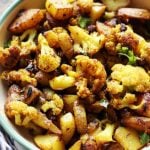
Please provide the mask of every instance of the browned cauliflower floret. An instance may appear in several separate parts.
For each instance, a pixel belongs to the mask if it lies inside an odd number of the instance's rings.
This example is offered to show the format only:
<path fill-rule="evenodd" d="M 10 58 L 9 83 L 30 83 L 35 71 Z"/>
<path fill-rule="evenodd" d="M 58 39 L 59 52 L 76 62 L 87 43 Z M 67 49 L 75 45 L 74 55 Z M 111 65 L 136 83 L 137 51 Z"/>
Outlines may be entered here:
<path fill-rule="evenodd" d="M 62 111 L 64 105 L 63 100 L 58 94 L 56 94 L 49 89 L 45 89 L 47 90 L 47 93 L 51 93 L 50 100 L 46 99 L 48 100 L 46 101 L 45 102 L 41 107 L 41 108 L 43 112 L 48 112 L 46 111 L 51 110 L 53 116 L 54 115 L 59 115 Z"/>
<path fill-rule="evenodd" d="M 104 35 L 100 35 L 96 32 L 94 32 L 90 34 L 83 29 L 77 26 L 69 26 L 69 31 L 71 32 L 71 36 L 74 42 L 74 52 L 78 54 L 87 54 L 91 56 L 99 51 L 103 46 L 105 41 L 105 37 Z"/>
<path fill-rule="evenodd" d="M 14 71 L 6 71 L 2 72 L 1 77 L 2 80 L 5 80 L 9 82 L 13 82 L 22 85 L 20 86 L 25 86 L 29 84 L 34 85 L 32 86 L 36 86 L 37 85 L 37 81 L 36 79 L 31 77 L 29 72 L 24 69 L 21 69 L 17 71 L 13 70 Z"/>
<path fill-rule="evenodd" d="M 106 74 L 104 66 L 101 63 L 101 62 L 96 59 L 92 59 L 87 56 L 79 55 L 76 58 L 76 72 L 82 77 L 87 79 L 88 81 L 88 85 L 89 85 L 92 87 L 92 91 L 95 92 L 101 91 L 99 90 L 104 86 L 106 79 Z"/>
<path fill-rule="evenodd" d="M 108 53 L 112 55 L 116 55 L 118 53 L 123 52 L 119 50 L 121 50 L 121 47 L 126 47 L 130 49 L 136 55 L 147 62 L 150 63 L 150 43 L 145 40 L 144 38 L 139 35 L 135 33 L 134 33 L 133 29 L 129 26 L 123 24 L 123 25 L 120 24 L 113 27 L 112 28 L 102 23 L 98 22 L 97 21 L 96 27 L 97 25 L 97 31 L 100 33 L 104 34 L 107 38 L 106 37 L 105 47 Z M 122 25 L 125 30 L 126 31 L 121 31 L 122 29 Z"/>
<path fill-rule="evenodd" d="M 5 49 L 1 47 L 0 48 L 0 65 L 5 68 L 10 69 L 16 66 L 17 62 L 19 61 L 20 55 L 20 48 L 15 46 L 11 46 L 10 48 L 5 48 Z"/>
<path fill-rule="evenodd" d="M 38 48 L 34 40 L 37 34 L 37 31 L 34 29 L 28 29 L 30 30 L 26 30 L 21 36 L 12 36 L 11 44 L 12 46 L 16 46 L 16 44 L 19 48 L 20 46 L 21 51 L 20 55 L 22 56 L 26 56 L 30 54 L 32 52 L 36 52 Z"/>
<path fill-rule="evenodd" d="M 40 51 L 40 55 L 39 53 L 37 60 L 38 62 L 38 68 L 45 72 L 49 72 L 53 71 L 59 67 L 61 60 L 61 59 L 55 52 L 53 48 L 52 50 L 51 46 L 50 48 L 47 41 L 43 35 L 41 34 L 39 34 L 38 38 L 38 42 Z"/>
<path fill-rule="evenodd" d="M 136 67 L 129 65 L 128 65 L 117 64 L 112 67 L 111 80 L 107 82 L 107 90 L 112 94 L 117 94 L 121 93 L 125 90 L 140 92 L 145 92 L 150 91 L 150 77 L 148 73 L 141 67 Z"/>
<path fill-rule="evenodd" d="M 61 27 L 56 27 L 51 30 L 45 32 L 44 35 L 46 38 L 50 47 L 57 48 L 59 48 L 60 47 L 63 53 L 66 57 L 70 59 L 73 55 L 73 46 L 71 37 L 69 35 L 65 29 Z"/>
<path fill-rule="evenodd" d="M 7 115 L 10 119 L 15 118 L 15 123 L 20 126 L 23 126 L 28 128 L 28 124 L 31 122 L 40 127 L 49 131 L 57 134 L 61 134 L 61 132 L 56 125 L 53 124 L 51 120 L 50 120 L 42 113 L 38 111 L 35 107 L 29 106 L 26 104 L 20 101 L 11 101 L 7 103 L 6 103 L 5 107 L 6 113 Z"/>

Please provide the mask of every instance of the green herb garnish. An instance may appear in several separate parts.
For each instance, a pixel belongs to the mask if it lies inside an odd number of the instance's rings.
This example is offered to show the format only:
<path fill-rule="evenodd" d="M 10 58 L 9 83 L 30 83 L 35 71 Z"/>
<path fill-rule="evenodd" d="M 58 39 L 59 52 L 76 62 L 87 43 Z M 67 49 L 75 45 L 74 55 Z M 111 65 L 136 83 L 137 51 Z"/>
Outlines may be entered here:
<path fill-rule="evenodd" d="M 81 28 L 85 28 L 91 23 L 91 19 L 86 17 L 81 16 L 80 18 L 79 16 L 78 23 Z"/>
<path fill-rule="evenodd" d="M 131 50 L 127 47 L 121 47 L 121 49 L 119 49 L 119 54 L 120 56 L 124 56 L 128 58 L 128 64 L 131 65 L 135 65 L 137 61 L 137 60 L 141 59 L 139 57 L 135 56 L 132 50 Z"/>
<path fill-rule="evenodd" d="M 150 135 L 144 132 L 144 134 L 143 132 L 140 136 L 140 140 L 143 145 L 144 145 L 150 142 Z"/>

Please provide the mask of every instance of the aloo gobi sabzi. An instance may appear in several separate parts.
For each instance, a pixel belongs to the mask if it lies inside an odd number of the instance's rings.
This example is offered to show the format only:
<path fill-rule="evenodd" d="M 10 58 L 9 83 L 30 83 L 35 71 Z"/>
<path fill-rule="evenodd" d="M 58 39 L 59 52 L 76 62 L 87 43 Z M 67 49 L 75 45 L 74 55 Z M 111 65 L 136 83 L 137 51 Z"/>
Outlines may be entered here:
<path fill-rule="evenodd" d="M 3 47 L 0 47 L 0 66 L 4 69 L 1 73 L 1 78 L 8 87 L 7 97 L 5 105 L 5 112 L 9 119 L 17 126 L 22 127 L 31 134 L 36 145 L 42 150 L 63 150 L 67 149 L 72 150 L 138 150 L 147 147 L 150 140 L 150 41 L 150 14 L 149 10 L 137 8 L 129 8 L 130 4 L 130 0 L 104 0 L 100 1 L 96 0 L 45 0 L 45 8 L 41 9 L 31 9 L 21 10 L 17 16 L 8 27 L 10 35 L 6 41 Z"/>

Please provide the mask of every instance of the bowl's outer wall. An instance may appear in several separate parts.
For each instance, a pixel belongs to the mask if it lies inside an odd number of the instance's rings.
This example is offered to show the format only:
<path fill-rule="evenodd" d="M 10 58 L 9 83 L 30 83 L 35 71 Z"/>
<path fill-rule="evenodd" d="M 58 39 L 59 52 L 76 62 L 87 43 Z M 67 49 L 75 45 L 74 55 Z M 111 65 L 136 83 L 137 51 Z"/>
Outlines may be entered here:
<path fill-rule="evenodd" d="M 0 46 L 4 46 L 3 45 L 5 41 L 9 35 L 7 29 L 9 25 L 15 17 L 18 12 L 23 9 L 32 8 L 44 8 L 45 0 L 14 0 L 12 4 L 7 9 L 0 18 Z M 38 149 L 33 142 L 31 137 L 25 132 L 21 132 L 21 129 L 16 128 L 8 119 L 5 114 L 4 110 L 4 106 L 6 97 L 6 86 L 5 88 L 1 81 L 0 80 L 0 123 L 9 135 L 22 145 L 27 149 L 32 150 L 38 150 Z"/>
<path fill-rule="evenodd" d="M 7 29 L 12 20 L 14 19 L 16 15 L 21 9 L 34 8 L 43 8 L 44 6 L 45 0 L 14 0 L 14 1 L 10 7 L 6 10 L 0 18 L 0 46 L 3 46 L 3 44 L 9 35 Z M 14 126 L 13 125 L 7 118 L 4 111 L 4 107 L 6 96 L 6 90 L 1 81 L 0 82 L 0 119 L 0 123 L 8 133 L 11 136 L 17 141 L 21 144 L 27 149 L 32 150 L 38 150 L 38 149 L 33 143 L 31 139 L 28 135 L 20 134 L 20 129 L 18 134 L 18 129 Z M 132 2 L 132 6 L 137 7 L 145 8 L 150 9 L 150 0 L 131 0 Z M 25 136 L 20 136 L 23 135 Z"/>

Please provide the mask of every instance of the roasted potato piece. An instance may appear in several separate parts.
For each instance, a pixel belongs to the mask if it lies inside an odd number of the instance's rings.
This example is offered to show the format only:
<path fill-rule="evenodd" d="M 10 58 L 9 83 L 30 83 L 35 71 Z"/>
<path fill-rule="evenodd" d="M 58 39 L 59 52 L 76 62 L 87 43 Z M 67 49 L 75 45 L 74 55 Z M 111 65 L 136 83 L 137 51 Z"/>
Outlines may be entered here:
<path fill-rule="evenodd" d="M 10 25 L 9 29 L 12 33 L 16 34 L 21 33 L 28 29 L 35 27 L 44 17 L 45 13 L 45 11 L 40 9 L 28 9 L 20 13 L 19 17 L 15 19 L 11 25 Z"/>
<path fill-rule="evenodd" d="M 129 5 L 130 1 L 131 0 L 102 0 L 103 4 L 105 4 L 107 9 L 107 10 L 111 11 L 115 11 L 122 7 L 124 7 L 128 5 Z"/>
<path fill-rule="evenodd" d="M 77 0 L 77 4 L 79 7 L 81 12 L 84 13 L 90 13 L 91 9 L 92 9 L 93 1 L 94 0 Z"/>
<path fill-rule="evenodd" d="M 113 135 L 115 127 L 115 126 L 116 125 L 112 124 L 107 123 L 105 129 L 103 130 L 99 130 L 99 128 L 97 132 L 96 130 L 93 135 L 94 135 L 94 138 L 99 146 L 99 144 L 104 144 L 104 143 L 113 141 Z"/>
<path fill-rule="evenodd" d="M 51 88 L 55 90 L 63 90 L 70 87 L 74 86 L 75 82 L 75 78 L 74 78 L 70 76 L 65 75 L 62 75 L 55 77 L 51 80 L 49 82 Z"/>
<path fill-rule="evenodd" d="M 141 131 L 145 132 L 150 133 L 150 118 L 137 116 L 128 116 L 130 117 L 125 117 L 121 119 L 121 123 L 125 126 L 135 129 L 139 131 Z"/>
<path fill-rule="evenodd" d="M 49 72 L 53 71 L 57 68 L 59 67 L 61 60 L 61 59 L 55 52 L 53 48 L 52 50 L 51 46 L 50 48 L 47 41 L 45 37 L 41 34 L 39 34 L 38 38 L 38 42 L 40 50 L 40 53 L 37 58 L 38 64 L 38 68 L 45 72 Z"/>
<path fill-rule="evenodd" d="M 63 139 L 66 145 L 69 141 L 70 141 L 73 136 L 75 132 L 75 124 L 74 115 L 73 117 L 72 113 L 69 112 L 65 114 L 60 117 L 60 128 L 62 132 Z"/>
<path fill-rule="evenodd" d="M 104 44 L 105 39 L 104 35 L 100 35 L 96 32 L 94 32 L 90 34 L 87 33 L 86 30 L 83 29 L 77 26 L 69 26 L 69 31 L 71 32 L 71 36 L 74 41 L 74 52 L 80 54 L 80 53 L 87 54 L 91 56 L 98 52 L 103 46 Z"/>
<path fill-rule="evenodd" d="M 136 131 L 128 128 L 122 127 L 118 127 L 115 132 L 114 136 L 115 140 L 117 140 L 125 150 L 136 150 L 142 147 L 142 145 L 140 141 L 139 136 Z"/>
<path fill-rule="evenodd" d="M 67 32 L 63 32 L 63 33 L 58 34 L 58 39 L 61 50 L 62 50 L 64 55 L 69 59 L 71 59 L 74 53 L 73 48 L 73 44 L 71 38 Z"/>
<path fill-rule="evenodd" d="M 1 59 L 0 64 L 1 66 L 7 69 L 11 69 L 11 68 L 15 67 L 19 60 L 20 56 L 20 48 L 15 46 L 13 46 L 9 48 L 5 48 L 5 49 L 1 47 L 0 48 L 0 61 Z"/>
<path fill-rule="evenodd" d="M 79 140 L 73 144 L 69 149 L 70 150 L 81 150 L 81 143 L 82 145 L 81 140 Z"/>
<path fill-rule="evenodd" d="M 90 13 L 90 17 L 92 20 L 94 22 L 100 19 L 100 18 L 103 14 L 105 12 L 106 6 L 100 3 L 93 3 L 92 8 Z"/>
<path fill-rule="evenodd" d="M 75 122 L 78 133 L 83 134 L 87 132 L 87 122 L 86 111 L 83 105 L 78 103 L 79 102 L 75 102 L 74 104 L 73 111 L 74 109 Z"/>
<path fill-rule="evenodd" d="M 63 142 L 60 138 L 59 136 L 52 134 L 48 134 L 44 135 L 38 135 L 34 137 L 34 140 L 38 147 L 42 150 L 65 150 L 65 146 Z"/>
<path fill-rule="evenodd" d="M 44 31 L 44 35 L 50 47 L 55 48 L 59 48 L 58 34 L 54 31 L 54 28 L 53 30 L 49 30 L 45 32 Z"/>
<path fill-rule="evenodd" d="M 149 20 L 150 18 L 150 11 L 145 9 L 133 8 L 120 8 L 117 13 L 117 17 L 118 16 L 122 18 L 126 18 L 124 19 L 128 18 L 132 18 L 141 19 Z"/>
<path fill-rule="evenodd" d="M 31 77 L 29 72 L 24 69 L 19 69 L 18 71 L 12 70 L 14 71 L 6 71 L 2 72 L 1 77 L 1 79 L 7 81 L 11 83 L 11 82 L 19 84 L 22 86 L 26 86 L 26 85 L 30 84 L 34 86 L 37 86 L 37 81 L 36 79 Z"/>
<path fill-rule="evenodd" d="M 49 80 L 51 79 L 51 75 L 49 75 L 49 74 L 42 71 L 38 71 L 35 75 L 35 79 L 37 80 L 40 85 L 45 86 L 49 86 Z"/>
<path fill-rule="evenodd" d="M 73 114 L 73 108 L 74 102 L 78 100 L 78 96 L 76 95 L 63 95 L 64 104 L 65 110 L 69 111 L 67 112 L 72 112 Z"/>
<path fill-rule="evenodd" d="M 55 124 L 53 124 L 51 120 L 50 120 L 45 116 L 46 115 L 40 112 L 35 108 L 31 106 L 29 106 L 26 104 L 20 101 L 11 101 L 7 103 L 6 102 L 5 109 L 6 113 L 9 118 L 11 119 L 15 118 L 15 123 L 20 126 L 23 126 L 27 128 L 30 122 L 31 122 L 40 127 L 49 131 L 50 132 L 58 134 L 61 134 L 61 130 L 59 129 L 58 128 Z"/>
<path fill-rule="evenodd" d="M 73 14 L 73 6 L 72 4 L 67 1 L 69 0 L 58 0 L 60 1 L 56 0 L 46 0 L 46 4 L 45 5 L 47 10 L 54 19 L 60 20 L 64 20 L 70 18 Z"/>

